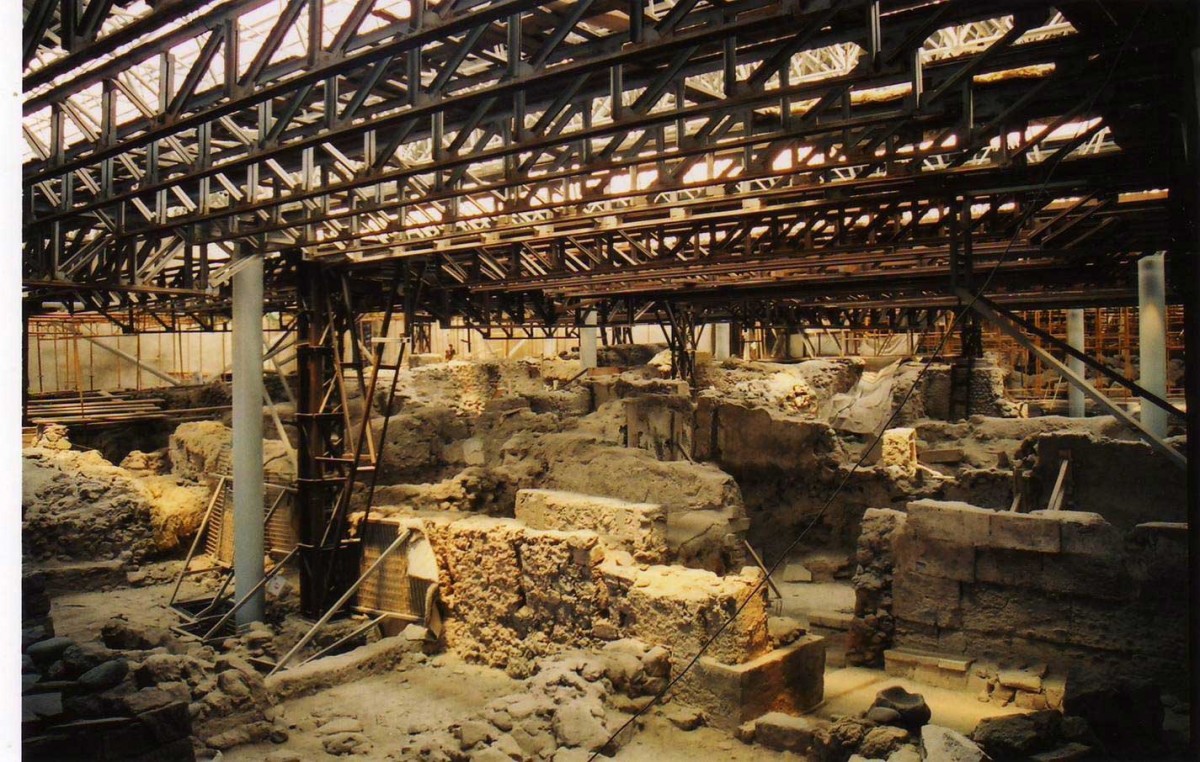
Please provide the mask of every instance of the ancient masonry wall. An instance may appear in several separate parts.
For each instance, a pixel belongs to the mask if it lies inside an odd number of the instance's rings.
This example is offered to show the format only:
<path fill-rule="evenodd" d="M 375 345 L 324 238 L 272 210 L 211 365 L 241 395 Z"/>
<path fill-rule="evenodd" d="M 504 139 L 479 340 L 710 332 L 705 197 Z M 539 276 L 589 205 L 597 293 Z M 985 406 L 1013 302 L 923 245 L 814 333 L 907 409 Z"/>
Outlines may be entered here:
<path fill-rule="evenodd" d="M 1126 534 L 1097 514 L 1074 511 L 1020 513 L 991 511 L 960 503 L 923 500 L 909 503 L 907 520 L 890 532 L 895 559 L 891 590 L 895 648 L 912 651 L 1043 663 L 1064 673 L 1096 668 L 1122 674 L 1142 673 L 1169 688 L 1179 688 L 1186 677 L 1187 552 L 1185 524 L 1143 523 Z M 869 549 L 860 555 L 860 564 L 882 556 Z M 870 596 L 860 592 L 865 604 L 861 617 L 870 616 Z"/>
<path fill-rule="evenodd" d="M 703 570 L 636 564 L 628 553 L 606 549 L 599 535 L 589 531 L 547 531 L 531 529 L 518 521 L 440 512 L 390 518 L 427 536 L 438 564 L 439 596 L 444 609 L 446 645 L 468 659 L 517 672 L 537 657 L 632 636 L 670 649 L 673 662 L 689 659 L 736 608 L 749 600 L 741 616 L 717 638 L 707 655 L 726 664 L 742 664 L 770 650 L 764 592 L 752 593 L 761 573 L 754 569 L 723 577 Z"/>
<path fill-rule="evenodd" d="M 516 493 L 515 518 L 535 530 L 587 530 L 597 532 L 610 544 L 632 554 L 635 560 L 646 563 L 665 563 L 668 555 L 666 510 L 660 505 L 647 503 L 635 503 L 615 499 L 554 490 L 524 489 Z"/>

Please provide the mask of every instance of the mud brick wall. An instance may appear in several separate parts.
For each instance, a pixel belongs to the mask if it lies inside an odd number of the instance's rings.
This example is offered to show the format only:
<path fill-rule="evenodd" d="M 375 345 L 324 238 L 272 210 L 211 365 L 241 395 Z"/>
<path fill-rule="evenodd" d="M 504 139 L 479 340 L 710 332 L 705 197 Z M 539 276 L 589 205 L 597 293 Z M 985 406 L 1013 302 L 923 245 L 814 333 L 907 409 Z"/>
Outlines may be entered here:
<path fill-rule="evenodd" d="M 1067 670 L 1093 668 L 1155 676 L 1164 686 L 1175 686 L 1186 678 L 1186 527 L 1179 524 L 1141 524 L 1126 534 L 1097 514 L 1074 511 L 1019 513 L 992 511 L 960 503 L 926 500 L 910 502 L 903 529 L 895 533 L 892 601 L 896 647 L 975 657 L 1028 658 Z"/>

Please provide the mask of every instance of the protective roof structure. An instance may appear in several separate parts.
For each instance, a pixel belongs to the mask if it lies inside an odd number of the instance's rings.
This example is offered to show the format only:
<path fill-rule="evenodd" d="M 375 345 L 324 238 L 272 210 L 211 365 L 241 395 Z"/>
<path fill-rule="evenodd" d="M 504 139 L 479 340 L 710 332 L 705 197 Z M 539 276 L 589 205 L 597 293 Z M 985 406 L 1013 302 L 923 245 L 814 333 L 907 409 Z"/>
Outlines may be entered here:
<path fill-rule="evenodd" d="M 1133 258 L 1168 246 L 1172 171 L 1162 78 L 1171 61 L 1161 30 L 1177 21 L 1178 3 L 1142 9 L 1078 2 L 707 0 L 424 0 L 25 0 L 25 255 L 28 297 L 90 309 L 184 303 L 217 305 L 240 252 L 263 252 L 273 263 L 280 303 L 287 302 L 289 263 L 300 257 L 354 273 L 367 292 L 400 262 L 421 266 L 428 316 L 552 322 L 601 301 L 631 317 L 654 298 L 717 304 L 736 298 L 779 300 L 802 307 L 935 306 L 953 302 L 948 283 L 966 268 L 1013 302 L 1061 299 L 1120 301 L 1127 298 Z"/>

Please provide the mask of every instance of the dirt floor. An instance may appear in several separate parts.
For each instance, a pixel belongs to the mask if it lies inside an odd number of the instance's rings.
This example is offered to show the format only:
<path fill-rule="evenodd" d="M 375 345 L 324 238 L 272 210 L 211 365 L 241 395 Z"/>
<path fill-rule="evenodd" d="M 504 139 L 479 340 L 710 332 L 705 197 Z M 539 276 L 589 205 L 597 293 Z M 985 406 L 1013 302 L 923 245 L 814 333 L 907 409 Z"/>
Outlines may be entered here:
<path fill-rule="evenodd" d="M 410 737 L 421 732 L 449 728 L 479 713 L 492 699 L 522 691 L 522 683 L 499 670 L 468 663 L 447 652 L 389 672 L 330 687 L 317 693 L 281 702 L 275 707 L 277 726 L 286 726 L 286 736 L 224 750 L 218 758 L 229 762 L 309 760 L 331 756 L 325 751 L 326 727 L 352 727 L 368 739 L 370 746 L 357 748 L 354 758 L 366 760 L 402 760 L 411 758 Z M 981 703 L 967 693 L 922 685 L 864 668 L 831 668 L 825 674 L 825 701 L 811 713 L 825 719 L 864 713 L 880 689 L 896 684 L 924 695 L 933 712 L 933 723 L 968 733 L 982 717 L 1021 712 L 1014 707 L 1003 708 Z M 742 743 L 728 733 L 706 726 L 684 732 L 665 717 L 671 705 L 649 709 L 640 722 L 641 729 L 612 759 L 696 762 L 696 749 L 704 749 L 704 759 L 738 761 L 804 759 L 799 755 Z M 167 606 L 173 586 L 168 582 L 131 588 L 60 594 L 53 598 L 55 629 L 62 635 L 86 641 L 112 616 L 123 615 L 133 624 L 168 627 L 179 620 Z M 794 603 L 797 615 L 812 610 L 844 609 L 847 584 L 833 583 L 784 584 L 789 609 Z M 201 594 L 206 588 L 189 581 L 183 587 L 182 598 Z M 177 566 L 177 562 L 161 565 L 164 572 Z"/>

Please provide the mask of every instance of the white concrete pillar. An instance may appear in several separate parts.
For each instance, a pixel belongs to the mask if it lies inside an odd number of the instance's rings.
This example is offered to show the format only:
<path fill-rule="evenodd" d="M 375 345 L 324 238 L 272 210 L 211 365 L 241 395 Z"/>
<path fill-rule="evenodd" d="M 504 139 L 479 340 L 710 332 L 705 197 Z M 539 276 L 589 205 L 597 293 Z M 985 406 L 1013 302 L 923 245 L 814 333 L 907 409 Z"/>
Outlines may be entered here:
<path fill-rule="evenodd" d="M 241 601 L 264 577 L 263 396 L 263 260 L 261 255 L 252 255 L 233 277 L 232 326 L 233 364 L 233 497 L 235 600 Z M 263 620 L 264 594 L 261 589 L 237 611 L 236 621 L 239 626 Z"/>
<path fill-rule="evenodd" d="M 717 360 L 722 360 L 729 359 L 731 355 L 731 327 L 729 323 L 717 323 L 712 325 L 713 331 L 713 357 Z"/>
<path fill-rule="evenodd" d="M 1165 274 L 1164 257 L 1161 253 L 1141 258 L 1138 263 L 1140 383 L 1148 392 L 1166 399 L 1166 333 Z M 1141 418 L 1143 425 L 1159 438 L 1167 436 L 1167 413 L 1152 402 L 1143 399 Z"/>
<path fill-rule="evenodd" d="M 1080 309 L 1068 309 L 1066 313 L 1067 325 L 1067 341 L 1070 346 L 1082 352 L 1085 351 L 1085 328 L 1084 311 Z M 1069 398 L 1069 416 L 1076 418 L 1086 417 L 1086 399 L 1082 390 L 1073 384 L 1068 384 Z M 1082 378 L 1085 372 L 1085 365 L 1082 360 L 1072 357 L 1068 357 L 1068 367 Z"/>
<path fill-rule="evenodd" d="M 580 342 L 580 355 L 581 365 L 584 369 L 597 367 L 597 341 L 598 337 L 597 314 L 594 310 L 586 313 L 584 317 L 584 325 L 579 328 Z"/>

